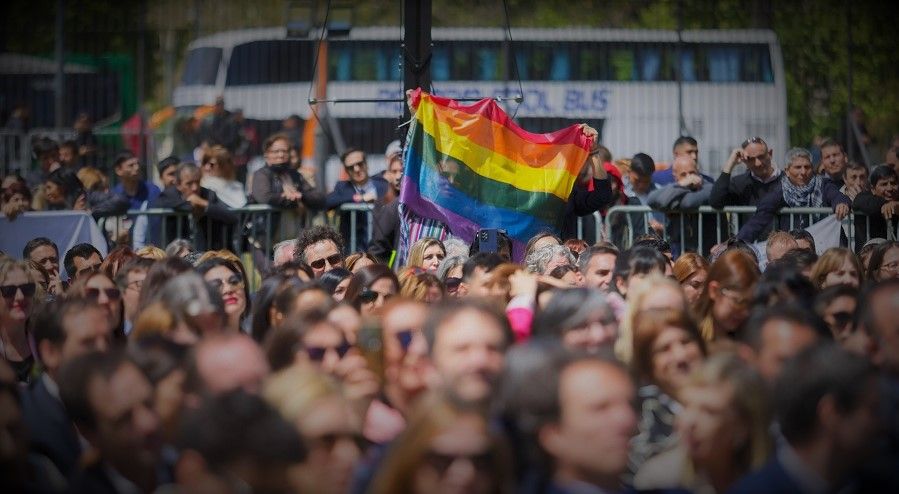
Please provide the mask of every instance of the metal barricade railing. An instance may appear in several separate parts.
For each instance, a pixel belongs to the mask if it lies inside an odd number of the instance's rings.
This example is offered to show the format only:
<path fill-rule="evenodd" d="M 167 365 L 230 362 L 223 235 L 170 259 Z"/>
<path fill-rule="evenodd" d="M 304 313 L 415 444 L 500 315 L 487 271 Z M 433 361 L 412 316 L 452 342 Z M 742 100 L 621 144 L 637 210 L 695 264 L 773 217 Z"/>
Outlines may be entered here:
<path fill-rule="evenodd" d="M 357 236 L 358 215 L 363 212 L 365 215 L 364 221 L 366 222 L 365 236 L 365 245 L 369 244 L 371 240 L 373 231 L 373 217 L 374 205 L 370 203 L 349 203 L 339 206 L 340 212 L 349 212 L 349 243 L 348 245 L 350 253 L 356 252 L 359 245 L 359 240 Z"/>
<path fill-rule="evenodd" d="M 736 235 L 740 228 L 740 216 L 757 212 L 755 206 L 732 206 L 721 209 L 715 209 L 708 206 L 703 206 L 695 210 L 673 211 L 661 211 L 675 218 L 673 223 L 678 230 L 679 239 L 683 239 L 688 215 L 696 222 L 696 245 L 687 246 L 703 253 L 708 247 L 705 232 L 705 218 L 714 214 L 716 224 L 715 243 L 721 243 L 731 236 Z M 651 232 L 649 219 L 651 214 L 659 211 L 646 206 L 615 206 L 607 211 L 604 219 L 603 232 L 603 239 L 611 241 L 623 249 L 629 248 L 637 236 Z M 806 225 L 814 223 L 815 216 L 833 214 L 832 208 L 782 208 L 772 221 L 777 222 L 782 216 L 790 217 L 790 228 L 793 229 L 797 223 L 796 218 L 805 216 L 808 220 Z M 858 218 L 864 218 L 866 226 L 865 232 L 870 232 L 870 218 L 858 212 L 853 212 L 841 221 L 842 230 L 849 246 L 855 247 L 855 224 Z M 615 232 L 609 231 L 618 224 L 626 226 L 616 238 Z M 891 241 L 896 238 L 891 224 L 888 221 L 888 236 Z M 670 231 L 666 228 L 661 231 L 663 238 L 670 241 Z"/>

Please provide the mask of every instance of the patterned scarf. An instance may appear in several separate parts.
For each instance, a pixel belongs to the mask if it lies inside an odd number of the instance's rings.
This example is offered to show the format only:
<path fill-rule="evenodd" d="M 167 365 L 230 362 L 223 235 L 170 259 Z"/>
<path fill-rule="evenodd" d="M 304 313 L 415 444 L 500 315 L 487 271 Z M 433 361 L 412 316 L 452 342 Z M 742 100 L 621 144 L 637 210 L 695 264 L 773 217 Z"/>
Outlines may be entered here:
<path fill-rule="evenodd" d="M 811 181 L 806 186 L 798 186 L 793 184 L 788 178 L 786 174 L 783 174 L 781 180 L 783 192 L 783 198 L 788 207 L 823 207 L 823 178 L 819 175 L 814 175 Z"/>

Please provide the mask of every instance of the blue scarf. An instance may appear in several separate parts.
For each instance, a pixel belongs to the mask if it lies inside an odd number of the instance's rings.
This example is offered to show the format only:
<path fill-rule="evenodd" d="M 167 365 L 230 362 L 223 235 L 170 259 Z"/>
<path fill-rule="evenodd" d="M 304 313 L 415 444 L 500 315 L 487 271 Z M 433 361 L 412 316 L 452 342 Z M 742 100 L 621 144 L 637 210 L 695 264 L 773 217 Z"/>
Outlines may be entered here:
<path fill-rule="evenodd" d="M 788 207 L 821 207 L 824 205 L 823 190 L 823 178 L 819 175 L 814 175 L 811 181 L 806 186 L 799 186 L 792 184 L 785 173 L 781 178 L 783 193 L 783 198 Z"/>

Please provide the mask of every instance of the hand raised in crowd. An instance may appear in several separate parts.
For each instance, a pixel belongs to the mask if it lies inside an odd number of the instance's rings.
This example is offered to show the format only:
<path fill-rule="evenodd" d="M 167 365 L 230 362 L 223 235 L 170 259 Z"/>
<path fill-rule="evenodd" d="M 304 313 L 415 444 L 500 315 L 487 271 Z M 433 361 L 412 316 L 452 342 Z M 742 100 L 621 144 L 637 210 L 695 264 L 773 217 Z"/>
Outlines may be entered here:
<path fill-rule="evenodd" d="M 86 198 L 85 194 L 80 194 L 76 200 L 72 208 L 73 210 L 84 211 L 88 210 Z"/>
<path fill-rule="evenodd" d="M 856 196 L 860 193 L 862 189 L 858 186 L 853 186 L 847 185 L 844 190 L 844 194 L 852 200 L 854 200 Z"/>
<path fill-rule="evenodd" d="M 742 162 L 744 158 L 742 152 L 742 148 L 735 148 L 730 155 L 727 160 L 722 170 L 723 173 L 731 173 L 734 167 L 738 164 Z"/>
<path fill-rule="evenodd" d="M 538 285 L 538 275 L 521 270 L 514 273 L 509 277 L 510 289 L 510 296 L 515 297 L 521 295 L 536 296 Z"/>
<path fill-rule="evenodd" d="M 7 219 L 11 221 L 15 220 L 17 216 L 27 210 L 27 204 L 17 205 L 12 202 L 6 203 L 8 204 L 3 205 L 2 212 L 7 218 Z"/>

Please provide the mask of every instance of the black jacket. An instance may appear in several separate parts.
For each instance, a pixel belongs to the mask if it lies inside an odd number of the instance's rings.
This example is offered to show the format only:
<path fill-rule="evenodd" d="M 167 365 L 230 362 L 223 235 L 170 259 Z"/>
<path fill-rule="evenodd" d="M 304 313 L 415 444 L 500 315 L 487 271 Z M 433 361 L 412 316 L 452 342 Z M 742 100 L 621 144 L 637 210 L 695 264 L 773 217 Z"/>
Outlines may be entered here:
<path fill-rule="evenodd" d="M 587 242 L 592 244 L 599 239 L 594 239 L 595 223 L 591 215 L 595 212 L 610 205 L 613 199 L 609 178 L 599 180 L 593 178 L 593 191 L 589 191 L 586 186 L 579 183 L 575 184 L 567 202 L 562 222 L 560 237 L 565 240 L 577 237 L 577 225 L 578 217 L 584 217 L 584 235 Z"/>
<path fill-rule="evenodd" d="M 44 383 L 44 378 L 38 378 L 21 392 L 23 417 L 29 432 L 30 448 L 32 453 L 43 455 L 51 461 L 63 476 L 68 477 L 76 471 L 81 448 L 74 426 L 66 412 L 63 403 L 58 399 L 51 395 Z"/>
<path fill-rule="evenodd" d="M 881 212 L 882 206 L 888 202 L 884 199 L 875 195 L 869 191 L 862 191 L 856 197 L 852 204 L 852 209 L 859 213 L 864 213 L 855 216 L 856 245 L 856 249 L 861 248 L 868 239 L 875 238 L 887 238 L 887 222 Z M 894 232 L 899 218 L 893 218 Z M 868 223 L 870 223 L 870 231 L 868 228 Z"/>
<path fill-rule="evenodd" d="M 219 199 L 213 191 L 200 187 L 199 195 L 209 203 L 206 209 L 197 215 L 192 205 L 184 199 L 175 186 L 171 186 L 164 189 L 152 206 L 158 208 L 169 208 L 179 212 L 192 214 L 166 217 L 164 226 L 166 238 L 161 240 L 157 245 L 165 245 L 178 237 L 179 225 L 182 238 L 190 238 L 196 250 L 200 251 L 222 249 L 235 249 L 232 245 L 233 227 L 239 220 L 239 215 L 235 213 Z"/>
<path fill-rule="evenodd" d="M 398 245 L 398 235 L 400 223 L 398 208 L 399 200 L 396 199 L 388 203 L 377 206 L 373 212 L 373 229 L 371 241 L 369 245 L 369 253 L 377 259 L 385 264 L 389 262 L 393 250 L 397 249 Z"/>
<path fill-rule="evenodd" d="M 771 227 L 776 214 L 779 210 L 788 206 L 783 197 L 783 191 L 780 179 L 777 184 L 757 205 L 757 211 L 747 223 L 743 225 L 736 238 L 749 242 L 754 242 L 766 229 Z M 834 181 L 824 180 L 822 189 L 823 207 L 835 208 L 839 204 L 851 205 L 849 198 L 840 192 Z M 794 229 L 803 229 L 810 226 L 808 215 L 800 215 L 796 217 L 794 222 L 791 226 L 789 214 L 781 217 L 776 227 L 778 230 L 787 231 Z"/>

